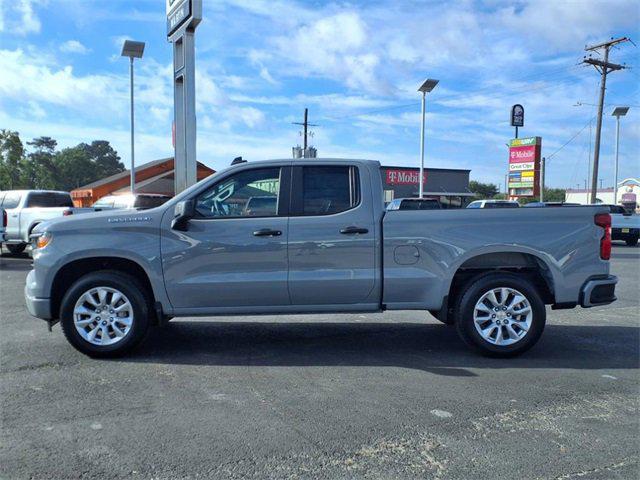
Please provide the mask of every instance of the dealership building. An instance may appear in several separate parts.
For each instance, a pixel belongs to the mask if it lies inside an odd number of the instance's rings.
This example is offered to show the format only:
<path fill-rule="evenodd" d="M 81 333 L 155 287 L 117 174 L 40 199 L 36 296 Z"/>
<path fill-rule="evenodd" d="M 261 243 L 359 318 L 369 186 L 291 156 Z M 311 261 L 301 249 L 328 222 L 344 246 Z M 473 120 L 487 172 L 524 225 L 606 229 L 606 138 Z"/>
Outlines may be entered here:
<path fill-rule="evenodd" d="M 470 170 L 462 169 L 425 168 L 423 189 L 425 197 L 438 199 L 444 208 L 463 208 L 473 199 L 474 195 L 469 189 L 469 178 Z M 381 166 L 381 173 L 385 203 L 397 198 L 418 197 L 419 193 L 419 169 L 415 168 L 395 166 Z"/>

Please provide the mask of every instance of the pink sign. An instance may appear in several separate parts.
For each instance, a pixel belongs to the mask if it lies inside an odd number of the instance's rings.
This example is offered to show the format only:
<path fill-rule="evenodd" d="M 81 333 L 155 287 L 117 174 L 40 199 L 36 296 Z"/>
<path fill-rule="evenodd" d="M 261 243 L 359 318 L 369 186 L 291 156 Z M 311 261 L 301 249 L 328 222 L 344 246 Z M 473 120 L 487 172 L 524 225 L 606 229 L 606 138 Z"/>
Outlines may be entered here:
<path fill-rule="evenodd" d="M 536 155 L 536 145 L 528 146 L 511 147 L 509 151 L 509 163 L 534 162 Z"/>
<path fill-rule="evenodd" d="M 387 170 L 386 175 L 386 183 L 388 184 L 401 185 L 418 184 L 419 175 L 419 171 L 409 170 Z M 425 170 L 423 173 L 423 185 L 426 181 L 427 177 L 427 173 Z"/>

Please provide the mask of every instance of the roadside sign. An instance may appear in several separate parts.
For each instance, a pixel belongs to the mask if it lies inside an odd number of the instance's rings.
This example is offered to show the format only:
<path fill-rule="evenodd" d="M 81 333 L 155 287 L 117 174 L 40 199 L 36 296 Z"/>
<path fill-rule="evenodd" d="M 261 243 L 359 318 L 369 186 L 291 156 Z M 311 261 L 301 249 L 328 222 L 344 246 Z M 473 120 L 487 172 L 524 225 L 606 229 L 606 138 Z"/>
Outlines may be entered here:
<path fill-rule="evenodd" d="M 195 28 L 202 18 L 202 0 L 166 0 L 167 30 L 167 36 L 169 37 L 179 29 L 184 26 L 190 26 Z"/>
<path fill-rule="evenodd" d="M 528 197 L 539 195 L 539 178 L 541 151 L 541 137 L 528 137 L 526 138 L 517 138 L 510 141 L 509 148 L 508 180 L 509 198 Z"/>
<path fill-rule="evenodd" d="M 511 126 L 520 127 L 524 126 L 524 110 L 523 106 L 519 104 L 512 105 L 511 114 Z"/>

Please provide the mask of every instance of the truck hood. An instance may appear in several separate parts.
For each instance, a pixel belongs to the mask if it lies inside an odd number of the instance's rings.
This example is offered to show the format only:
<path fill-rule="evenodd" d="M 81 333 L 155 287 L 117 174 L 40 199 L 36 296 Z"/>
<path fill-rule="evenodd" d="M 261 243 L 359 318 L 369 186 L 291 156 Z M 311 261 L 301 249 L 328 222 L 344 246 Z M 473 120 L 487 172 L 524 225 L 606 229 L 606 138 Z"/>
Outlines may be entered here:
<path fill-rule="evenodd" d="M 101 211 L 61 217 L 46 221 L 41 223 L 34 229 L 33 233 L 41 233 L 47 231 L 53 232 L 91 228 L 97 228 L 101 229 L 110 228 L 114 228 L 125 225 L 147 225 L 159 223 L 163 213 L 164 209 L 160 208 L 145 210 L 131 210 Z"/>

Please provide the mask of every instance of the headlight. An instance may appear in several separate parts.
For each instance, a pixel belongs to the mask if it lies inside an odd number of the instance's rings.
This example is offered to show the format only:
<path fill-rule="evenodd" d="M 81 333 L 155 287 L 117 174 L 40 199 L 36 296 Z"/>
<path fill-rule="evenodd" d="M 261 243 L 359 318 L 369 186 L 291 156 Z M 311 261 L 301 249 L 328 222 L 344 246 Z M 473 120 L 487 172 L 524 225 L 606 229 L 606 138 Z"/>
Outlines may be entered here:
<path fill-rule="evenodd" d="M 35 244 L 36 248 L 38 249 L 42 249 L 46 247 L 51 241 L 52 240 L 52 236 L 50 232 L 44 232 L 44 233 L 37 237 Z"/>

